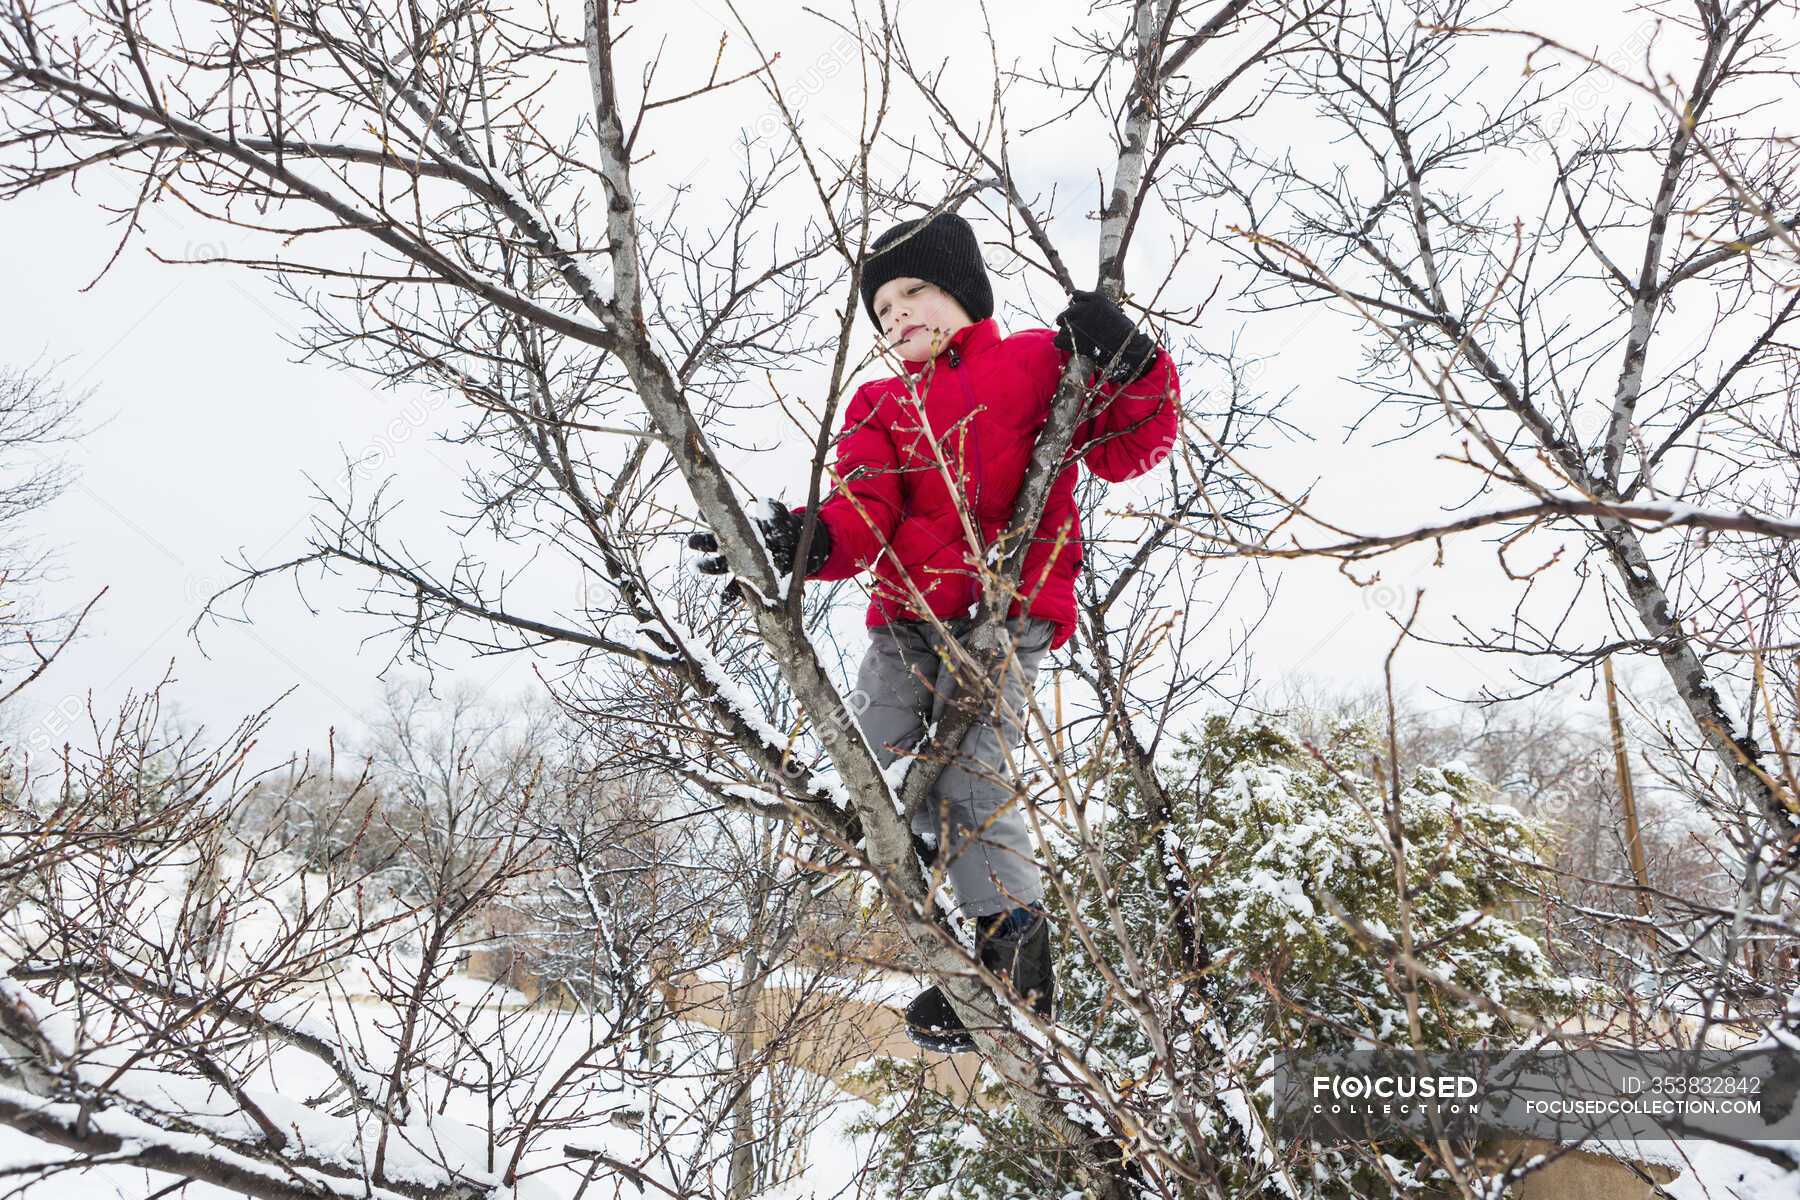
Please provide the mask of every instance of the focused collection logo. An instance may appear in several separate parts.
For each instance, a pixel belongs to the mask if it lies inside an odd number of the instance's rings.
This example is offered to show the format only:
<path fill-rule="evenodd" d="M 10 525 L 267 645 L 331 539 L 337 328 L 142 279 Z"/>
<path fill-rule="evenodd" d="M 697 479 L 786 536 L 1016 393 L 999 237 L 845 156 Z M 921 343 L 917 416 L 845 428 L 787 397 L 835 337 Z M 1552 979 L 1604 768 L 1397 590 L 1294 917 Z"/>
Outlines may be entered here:
<path fill-rule="evenodd" d="M 1350 1074 L 1316 1074 L 1311 1078 L 1312 1114 L 1319 1116 L 1376 1115 L 1471 1114 L 1478 1110 L 1479 1079 L 1469 1075 Z"/>
<path fill-rule="evenodd" d="M 1800 1055 L 1770 1044 L 1680 1051 L 1601 1045 L 1571 1047 L 1542 1043 L 1522 1047 L 1484 1046 L 1477 1052 L 1412 1053 L 1392 1047 L 1358 1048 L 1348 1052 L 1287 1052 L 1274 1056 L 1264 1089 L 1274 1126 L 1286 1134 L 1333 1140 L 1380 1141 L 1390 1137 L 1445 1136 L 1481 1138 L 1527 1136 L 1574 1144 L 1587 1140 L 1665 1140 L 1690 1137 L 1800 1140 L 1800 1106 L 1792 1099 L 1800 1089 Z"/>

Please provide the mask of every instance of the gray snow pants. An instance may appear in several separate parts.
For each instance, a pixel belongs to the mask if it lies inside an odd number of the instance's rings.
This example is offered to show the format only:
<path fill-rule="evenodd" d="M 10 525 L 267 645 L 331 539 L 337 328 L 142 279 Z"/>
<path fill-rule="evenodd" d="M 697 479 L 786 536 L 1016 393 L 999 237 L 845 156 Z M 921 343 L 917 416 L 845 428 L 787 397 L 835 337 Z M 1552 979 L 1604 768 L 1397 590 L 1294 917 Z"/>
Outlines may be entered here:
<path fill-rule="evenodd" d="M 959 754 L 944 771 L 927 802 L 913 820 L 913 831 L 939 846 L 963 917 L 989 916 L 1043 900 L 1043 891 L 1036 856 L 1022 809 L 1023 792 L 1013 784 L 1003 749 L 1017 747 L 1022 732 L 1021 713 L 1056 629 L 1052 622 L 1032 618 L 1008 621 L 1016 652 L 1006 671 L 999 710 L 984 713 L 964 737 Z M 928 726 L 946 711 L 946 698 L 956 689 L 950 661 L 942 651 L 946 635 L 925 622 L 902 620 L 870 630 L 871 642 L 858 671 L 857 687 L 866 701 L 858 718 L 865 736 L 884 767 L 918 747 Z M 943 622 L 949 636 L 960 639 L 972 628 L 972 618 L 958 618 Z"/>

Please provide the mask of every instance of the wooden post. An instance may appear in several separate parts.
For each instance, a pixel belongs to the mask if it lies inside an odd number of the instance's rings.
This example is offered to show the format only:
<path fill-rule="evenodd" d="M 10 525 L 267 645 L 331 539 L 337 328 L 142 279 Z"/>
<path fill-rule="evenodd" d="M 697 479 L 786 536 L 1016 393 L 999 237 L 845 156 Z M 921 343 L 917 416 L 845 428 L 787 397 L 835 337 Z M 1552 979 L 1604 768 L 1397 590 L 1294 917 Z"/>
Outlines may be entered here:
<path fill-rule="evenodd" d="M 1628 760 L 1628 754 L 1617 702 L 1617 695 L 1610 654 L 1603 663 L 1603 669 L 1612 742 L 1626 828 L 1628 853 L 1633 874 L 1639 888 L 1637 895 L 1640 915 L 1649 914 L 1647 871 Z"/>

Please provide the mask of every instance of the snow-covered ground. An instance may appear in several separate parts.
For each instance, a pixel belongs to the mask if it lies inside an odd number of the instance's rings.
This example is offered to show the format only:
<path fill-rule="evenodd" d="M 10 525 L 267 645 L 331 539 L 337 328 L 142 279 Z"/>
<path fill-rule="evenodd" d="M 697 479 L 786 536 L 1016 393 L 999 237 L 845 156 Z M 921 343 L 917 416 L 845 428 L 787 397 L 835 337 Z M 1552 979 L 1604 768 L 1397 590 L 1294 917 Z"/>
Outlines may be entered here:
<path fill-rule="evenodd" d="M 721 1036 L 704 1026 L 675 1023 L 665 1035 L 676 1071 L 647 1085 L 641 1077 L 594 1080 L 577 1112 L 559 1112 L 559 1128 L 523 1156 L 517 1187 L 497 1193 L 525 1200 L 566 1200 L 641 1194 L 620 1173 L 603 1169 L 583 1190 L 590 1163 L 567 1156 L 565 1146 L 595 1150 L 642 1170 L 647 1177 L 691 1196 L 724 1195 L 725 1169 L 718 1132 L 693 1128 L 697 1115 L 717 1113 Z M 388 1145 L 389 1176 L 430 1181 L 449 1163 L 473 1180 L 497 1179 L 507 1145 L 490 1143 L 484 1097 L 476 1090 L 436 1091 L 429 1111 L 416 1115 Z M 19 1200 L 142 1200 L 177 1182 L 173 1177 L 113 1163 L 100 1163 L 35 1179 L 36 1167 L 69 1161 L 67 1152 L 0 1125 L 0 1194 Z M 824 1085 L 825 1114 L 799 1157 L 786 1165 L 792 1176 L 762 1195 L 789 1200 L 871 1195 L 867 1170 L 869 1139 L 853 1137 L 848 1128 L 867 1105 L 832 1085 Z M 274 1119 L 310 1148 L 345 1161 L 372 1154 L 379 1126 L 362 1125 L 363 1146 L 341 1144 L 347 1124 L 290 1098 L 328 1090 L 331 1076 L 314 1058 L 297 1052 L 278 1054 L 265 1076 L 250 1081 L 247 1090 Z M 558 1008 L 514 1009 L 517 993 L 499 997 L 479 981 L 458 979 L 456 990 L 481 996 L 483 1007 L 468 1010 L 472 1035 L 495 1034 L 504 1015 L 508 1040 L 541 1057 L 540 1079 L 551 1080 L 569 1069 L 594 1040 L 589 1017 Z M 243 1121 L 224 1094 L 189 1079 L 166 1075 L 134 1085 L 141 1098 L 180 1108 L 204 1125 L 210 1116 L 224 1132 Z M 212 1200 L 234 1194 L 208 1185 L 192 1183 L 184 1194 L 192 1200 Z M 717 1160 L 712 1171 L 697 1169 L 705 1155 Z M 130 1120 L 121 1119 L 116 1132 L 129 1134 Z M 268 1076 L 280 1075 L 279 1091 Z"/>
<path fill-rule="evenodd" d="M 1662 1186 L 1663 1193 L 1675 1200 L 1791 1200 L 1800 1194 L 1800 1181 L 1766 1159 L 1743 1150 L 1713 1142 L 1692 1140 L 1676 1142 L 1641 1142 L 1632 1147 L 1618 1148 L 1640 1162 L 1665 1164 L 1680 1172 L 1675 1179 Z M 1783 1143 L 1791 1150 L 1800 1150 L 1800 1143 L 1787 1143 Z"/>
<path fill-rule="evenodd" d="M 490 1184 L 506 1175 L 526 1121 L 542 1127 L 519 1154 L 514 1186 L 496 1193 L 522 1200 L 596 1200 L 654 1192 L 698 1198 L 725 1194 L 730 1139 L 731 1049 L 727 1036 L 697 1021 L 670 1021 L 654 1063 L 620 1027 L 617 1014 L 535 1004 L 512 988 L 454 973 L 432 985 L 438 1003 L 424 1047 L 433 1066 L 412 1088 L 412 1110 L 401 1123 L 386 1125 L 388 1178 L 430 1183 L 448 1174 Z M 418 964 L 392 945 L 382 958 L 346 957 L 264 1008 L 266 1014 L 338 1048 L 340 1061 L 369 1095 L 380 1094 L 394 1059 L 394 985 L 416 974 Z M 808 1092 L 820 1116 L 779 1155 L 779 1182 L 760 1194 L 777 1200 L 879 1197 L 871 1136 L 849 1132 L 871 1106 L 831 1083 L 790 1072 L 759 1072 L 753 1085 L 762 1100 L 772 1085 Z M 245 1095 L 313 1157 L 352 1164 L 374 1156 L 384 1125 L 342 1108 L 341 1080 L 318 1055 L 283 1045 L 240 1083 Z M 139 1200 L 164 1193 L 180 1179 L 107 1160 L 44 1176 L 42 1168 L 70 1162 L 68 1152 L 0 1125 L 0 1196 L 8 1200 Z M 1691 1140 L 1616 1147 L 1625 1158 L 1669 1165 L 1679 1173 L 1660 1193 L 1678 1200 L 1792 1200 L 1800 1191 L 1793 1177 L 1752 1152 Z M 115 1088 L 153 1111 L 182 1113 L 196 1146 L 205 1147 L 207 1131 L 254 1143 L 258 1137 L 241 1104 L 195 1075 L 134 1066 Z M 855 1004 L 896 1008 L 917 984 L 899 975 L 844 982 L 782 969 L 766 981 L 771 991 L 837 996 Z M 240 913 L 230 933 L 234 956 L 252 957 L 283 929 L 274 917 L 306 881 L 296 875 L 269 893 L 266 911 Z M 139 916 L 147 938 L 166 943 L 179 936 L 179 923 L 160 911 L 179 891 L 178 870 L 162 886 L 147 889 Z M 94 1082 L 124 1064 L 139 1042 L 127 1036 L 110 1045 L 84 1045 L 82 1077 Z M 154 1129 L 119 1105 L 98 1117 L 101 1127 L 126 1139 L 142 1136 L 169 1143 L 168 1125 Z M 37 995 L 8 987 L 14 1002 L 45 1013 L 44 1029 L 61 1041 L 76 1037 L 66 1010 L 52 1013 Z M 601 1168 L 566 1153 L 569 1147 L 600 1153 L 630 1169 Z M 233 1194 L 195 1183 L 181 1193 L 192 1200 Z M 698 976 L 705 982 L 732 983 L 728 969 L 718 966 Z M 0 1098 L 42 1103 L 20 1091 Z M 630 1180 L 631 1171 L 641 1172 L 649 1191 Z"/>
<path fill-rule="evenodd" d="M 237 893 L 222 935 L 226 948 L 207 966 L 186 966 L 182 953 L 162 960 L 156 948 L 183 946 L 189 856 L 178 853 L 104 893 L 107 914 L 84 958 L 104 959 L 203 998 L 215 986 L 221 1004 L 247 1007 L 286 1031 L 273 1039 L 244 1019 L 208 1024 L 209 1004 L 162 1009 L 154 992 L 110 990 L 138 1010 L 113 1016 L 90 995 L 83 1006 L 68 983 L 5 984 L 2 1001 L 29 1015 L 84 1084 L 119 1100 L 89 1115 L 94 1128 L 124 1141 L 117 1153 L 67 1169 L 69 1151 L 0 1125 L 0 1196 L 10 1200 L 142 1200 L 183 1181 L 122 1163 L 144 1145 L 200 1153 L 263 1176 L 278 1174 L 263 1160 L 221 1149 L 221 1140 L 252 1149 L 268 1145 L 272 1125 L 303 1180 L 339 1193 L 345 1186 L 304 1163 L 350 1168 L 382 1156 L 388 1181 L 428 1188 L 454 1178 L 473 1182 L 519 1200 L 586 1200 L 656 1191 L 700 1197 L 727 1193 L 733 1099 L 746 1073 L 734 1073 L 730 1038 L 705 1024 L 671 1019 L 653 1039 L 626 1013 L 534 1003 L 511 987 L 455 973 L 429 972 L 426 1004 L 413 1012 L 407 1004 L 421 971 L 422 914 L 400 911 L 396 925 L 274 992 L 254 982 L 303 938 L 331 938 L 342 914 L 311 925 L 295 916 L 330 890 L 326 879 L 268 859 L 249 865 L 234 851 L 227 875 L 257 876 L 258 886 Z M 751 1068 L 751 1094 L 760 1105 L 777 1089 L 787 1117 L 816 1113 L 771 1160 L 782 1200 L 858 1195 L 871 1147 L 846 1132 L 865 1104 L 830 1083 L 797 1072 Z M 0 938 L 0 976 L 26 955 L 42 965 L 40 914 L 14 909 Z M 404 1025 L 412 1046 L 404 1112 L 376 1120 L 377 1100 L 387 1097 Z M 0 1085 L 0 1102 L 73 1120 L 75 1106 Z M 211 1082 L 178 1048 L 187 1045 L 223 1064 L 239 1095 Z M 569 1147 L 601 1152 L 624 1169 L 568 1155 Z M 232 1193 L 195 1182 L 181 1195 L 208 1198 Z M 365 920 L 393 906 L 357 901 Z M 309 1037 L 331 1051 L 306 1048 Z M 253 981 L 238 993 L 231 980 Z"/>

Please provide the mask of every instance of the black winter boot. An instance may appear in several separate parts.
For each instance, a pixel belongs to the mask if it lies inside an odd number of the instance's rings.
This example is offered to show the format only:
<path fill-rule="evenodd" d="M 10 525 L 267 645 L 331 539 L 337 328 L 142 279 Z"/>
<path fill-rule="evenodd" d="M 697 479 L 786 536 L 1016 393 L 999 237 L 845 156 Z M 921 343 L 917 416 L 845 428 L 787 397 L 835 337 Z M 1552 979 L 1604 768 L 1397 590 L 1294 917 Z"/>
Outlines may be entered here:
<path fill-rule="evenodd" d="M 1050 1019 L 1054 1009 L 1054 973 L 1050 953 L 1049 919 L 1038 910 L 1019 906 L 1002 915 L 973 920 L 981 965 L 1009 980 L 1015 993 L 1028 999 L 1039 1014 Z M 956 1053 L 974 1049 L 973 1039 L 942 990 L 934 985 L 913 999 L 906 1012 L 907 1035 L 923 1049 L 941 1053 Z"/>

